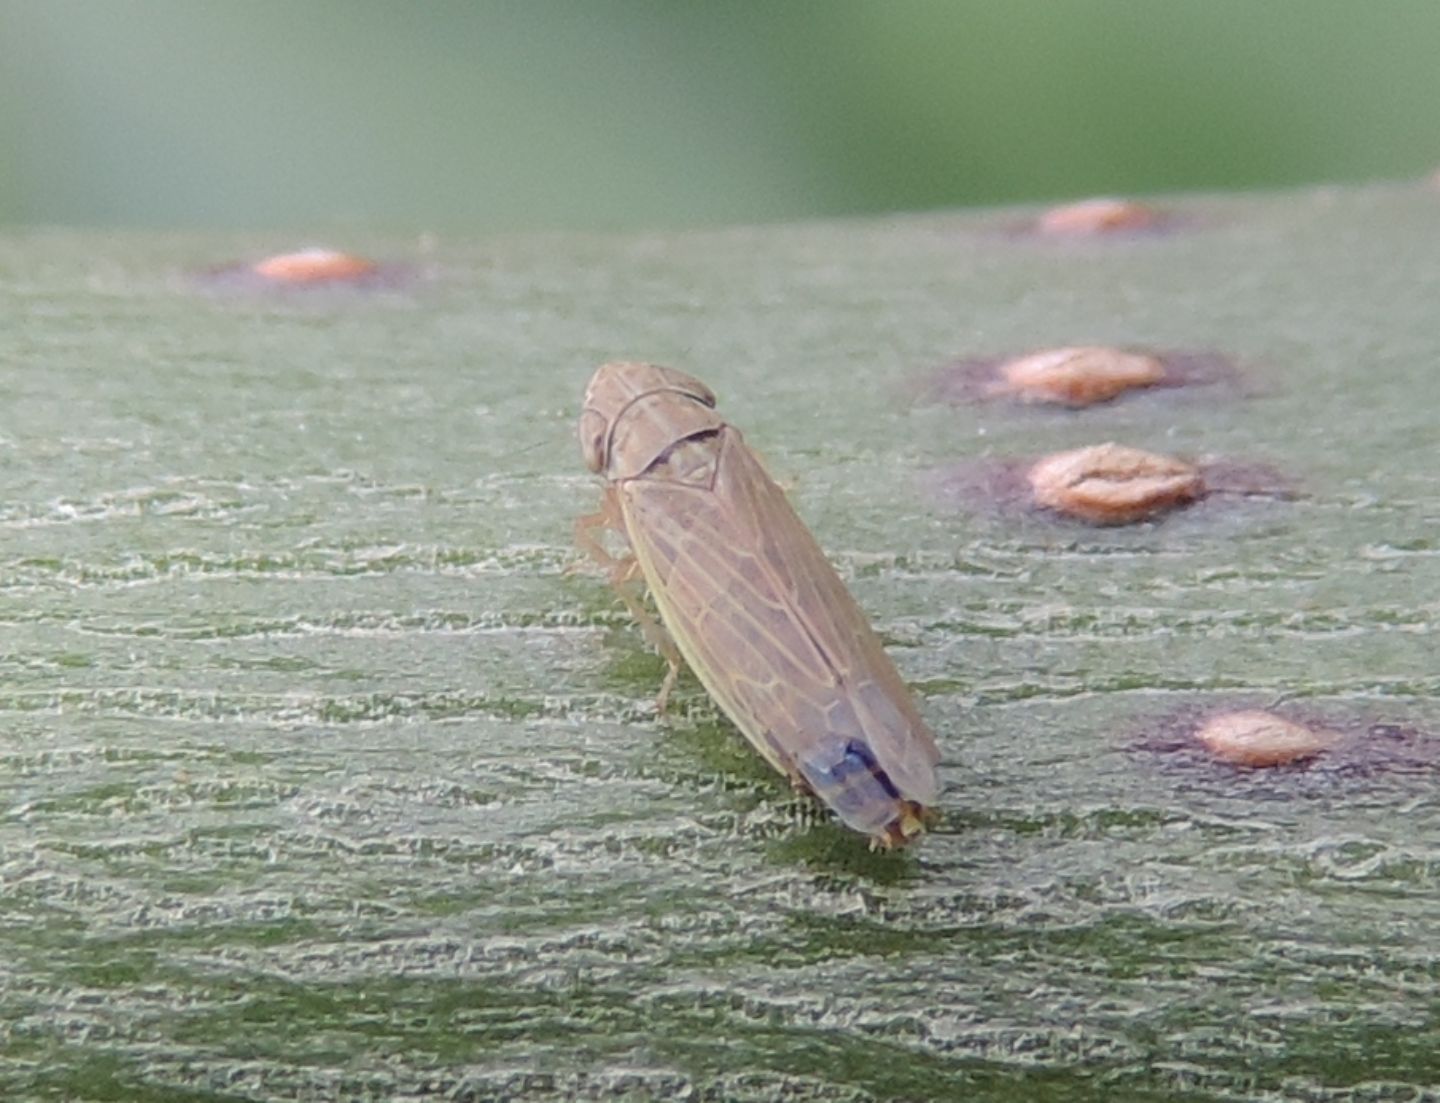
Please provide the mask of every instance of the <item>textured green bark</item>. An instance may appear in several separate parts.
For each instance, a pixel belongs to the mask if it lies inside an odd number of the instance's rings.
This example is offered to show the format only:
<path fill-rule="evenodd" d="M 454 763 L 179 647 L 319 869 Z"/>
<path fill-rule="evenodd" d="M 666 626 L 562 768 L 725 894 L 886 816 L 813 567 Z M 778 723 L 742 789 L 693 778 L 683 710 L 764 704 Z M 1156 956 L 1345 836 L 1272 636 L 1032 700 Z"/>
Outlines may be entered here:
<path fill-rule="evenodd" d="M 1434 794 L 1440 490 L 1436 461 L 1440 194 L 1417 185 L 1182 202 L 1168 234 L 1055 244 L 1013 234 L 1013 211 L 643 237 L 344 243 L 408 266 L 382 287 L 280 294 L 195 274 L 290 242 L 35 232 L 0 238 L 0 1084 L 7 1099 L 547 1097 L 886 1098 L 1314 1098 L 1367 1084 L 1378 1099 L 1440 1080 L 1440 1030 L 1433 1017 L 1440 813 Z M 879 856 L 797 803 L 688 683 L 664 721 L 650 711 L 662 668 L 598 580 L 569 576 L 571 520 L 596 500 L 570 432 L 581 389 L 597 361 L 651 358 L 697 373 L 782 480 L 888 641 L 942 743 L 945 819 L 913 855 Z M 948 469 L 1106 440 L 1275 468 L 1293 482 L 1293 500 L 1218 498 L 1157 524 L 1104 532 L 935 493 Z M 938 367 L 960 358 L 1093 341 L 1217 353 L 1234 361 L 1235 379 L 1075 413 L 916 401 Z M 1345 749 L 1309 768 L 1245 776 L 1180 749 L 1184 718 L 1219 703 L 1278 700 L 1346 732 Z"/>

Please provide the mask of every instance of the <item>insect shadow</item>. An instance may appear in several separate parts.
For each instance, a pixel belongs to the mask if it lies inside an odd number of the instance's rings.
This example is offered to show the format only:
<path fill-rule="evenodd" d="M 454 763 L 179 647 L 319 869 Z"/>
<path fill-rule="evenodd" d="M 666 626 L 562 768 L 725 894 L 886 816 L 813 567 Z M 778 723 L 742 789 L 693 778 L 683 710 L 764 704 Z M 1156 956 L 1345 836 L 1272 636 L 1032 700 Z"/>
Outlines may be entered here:
<path fill-rule="evenodd" d="M 901 850 L 872 849 L 863 837 L 835 822 L 819 818 L 828 814 L 810 798 L 796 796 L 798 800 L 810 806 L 799 811 L 800 817 L 808 822 L 795 826 L 783 836 L 772 841 L 766 848 L 767 856 L 777 864 L 792 865 L 799 863 L 819 873 L 848 879 L 858 877 L 877 884 L 890 885 L 912 880 L 919 876 L 919 870 L 912 856 Z M 839 882 L 834 887 L 850 887 L 845 882 Z"/>
<path fill-rule="evenodd" d="M 724 794 L 727 803 L 739 803 L 743 815 L 766 806 L 778 813 L 767 817 L 764 826 L 749 825 L 743 834 L 764 839 L 764 852 L 773 863 L 789 866 L 801 864 L 819 873 L 846 878 L 860 877 L 878 884 L 896 884 L 918 875 L 916 865 L 902 850 L 873 850 L 867 839 L 832 819 L 828 810 L 814 797 L 790 790 L 762 759 L 757 757 L 737 729 L 720 716 L 688 671 L 682 674 L 667 712 L 668 721 L 657 725 L 657 752 L 677 781 Z"/>

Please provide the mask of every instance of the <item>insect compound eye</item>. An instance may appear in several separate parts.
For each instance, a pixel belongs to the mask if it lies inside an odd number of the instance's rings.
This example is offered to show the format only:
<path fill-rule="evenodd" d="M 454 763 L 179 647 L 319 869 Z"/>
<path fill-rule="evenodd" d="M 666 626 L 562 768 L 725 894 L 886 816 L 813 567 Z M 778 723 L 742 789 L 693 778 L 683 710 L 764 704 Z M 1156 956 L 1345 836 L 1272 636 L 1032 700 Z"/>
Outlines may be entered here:
<path fill-rule="evenodd" d="M 692 377 L 693 385 L 690 391 L 691 395 L 704 405 L 712 409 L 716 407 L 717 401 L 716 396 L 710 388 Z"/>
<path fill-rule="evenodd" d="M 708 386 L 693 376 L 672 368 L 655 366 L 650 368 L 657 375 L 659 384 L 665 389 L 674 390 L 691 398 L 710 408 L 716 408 L 716 396 Z"/>
<path fill-rule="evenodd" d="M 582 412 L 578 427 L 578 433 L 583 459 L 588 469 L 593 472 L 602 472 L 607 462 L 606 445 L 609 423 L 600 413 L 593 409 L 587 409 Z"/>
<path fill-rule="evenodd" d="M 688 394 L 705 406 L 714 409 L 717 403 L 716 396 L 710 388 L 693 377 L 686 376 L 687 384 L 684 389 Z"/>

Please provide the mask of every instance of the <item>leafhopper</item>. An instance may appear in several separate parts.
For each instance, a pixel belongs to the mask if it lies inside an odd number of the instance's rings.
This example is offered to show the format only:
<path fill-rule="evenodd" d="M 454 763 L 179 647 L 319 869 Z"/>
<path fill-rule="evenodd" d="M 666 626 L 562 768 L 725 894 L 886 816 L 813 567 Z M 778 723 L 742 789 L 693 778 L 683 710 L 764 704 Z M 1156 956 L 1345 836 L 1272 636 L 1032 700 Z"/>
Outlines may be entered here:
<path fill-rule="evenodd" d="M 786 497 L 735 428 L 717 412 L 715 395 L 701 381 L 679 371 L 647 363 L 613 362 L 600 366 L 587 387 L 578 431 L 585 464 L 605 479 L 601 510 L 576 522 L 577 543 L 603 566 L 647 637 L 669 663 L 659 700 L 662 709 L 683 661 L 756 750 L 797 788 L 820 798 L 844 823 L 886 848 L 903 846 L 922 832 L 937 798 L 937 744 L 864 614 Z M 622 534 L 631 554 L 610 555 L 598 533 L 607 528 Z M 638 598 L 638 585 L 644 582 L 660 615 L 658 624 Z"/>

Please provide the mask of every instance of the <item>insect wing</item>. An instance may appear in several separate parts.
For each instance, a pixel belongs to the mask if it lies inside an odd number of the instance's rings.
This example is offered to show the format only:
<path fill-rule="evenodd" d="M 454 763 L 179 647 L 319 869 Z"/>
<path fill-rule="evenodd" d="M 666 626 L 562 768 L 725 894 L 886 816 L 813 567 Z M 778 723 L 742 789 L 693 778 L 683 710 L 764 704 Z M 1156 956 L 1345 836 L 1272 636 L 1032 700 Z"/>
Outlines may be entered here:
<path fill-rule="evenodd" d="M 901 679 L 856 603 L 781 491 L 731 426 L 703 442 L 714 451 L 713 476 L 707 485 L 673 481 L 660 472 L 623 482 L 619 488 L 627 531 L 661 613 L 684 656 L 713 697 L 773 766 L 794 777 L 802 777 L 856 829 L 878 834 L 894 817 L 898 798 L 931 805 L 937 792 L 933 768 L 939 754 Z"/>
<path fill-rule="evenodd" d="M 804 523 L 753 453 L 737 440 L 736 462 L 721 465 L 716 494 L 734 503 L 743 518 L 740 529 L 758 550 L 761 560 L 793 616 L 827 656 L 828 664 L 845 686 L 849 710 L 838 706 L 832 719 L 835 734 L 853 732 L 868 745 L 869 753 L 906 799 L 930 806 L 937 798 L 935 767 L 940 757 L 933 735 L 915 708 L 911 694 L 863 612 Z"/>

